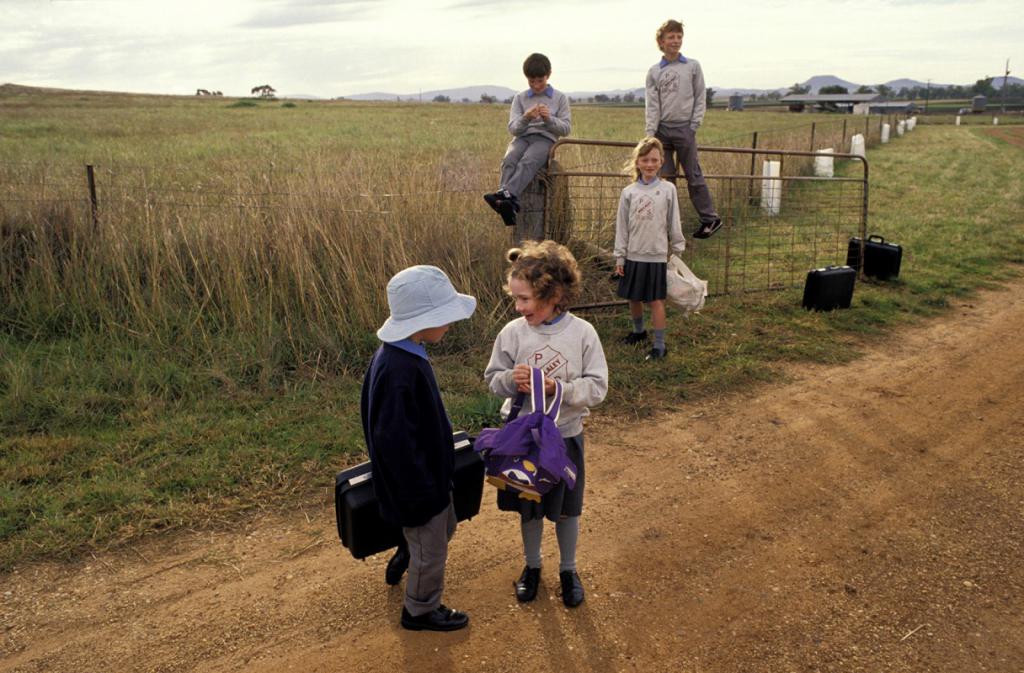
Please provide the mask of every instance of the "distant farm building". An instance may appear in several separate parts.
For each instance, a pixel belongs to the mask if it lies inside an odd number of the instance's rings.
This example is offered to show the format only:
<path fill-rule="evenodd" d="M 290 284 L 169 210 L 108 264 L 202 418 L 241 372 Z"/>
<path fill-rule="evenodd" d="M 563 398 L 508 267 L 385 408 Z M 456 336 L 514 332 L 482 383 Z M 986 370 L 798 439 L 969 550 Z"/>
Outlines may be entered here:
<path fill-rule="evenodd" d="M 791 94 L 782 98 L 781 102 L 789 106 L 790 111 L 799 112 L 814 110 L 852 113 L 855 105 L 874 102 L 883 100 L 882 95 L 875 93 L 866 93 L 864 94 Z"/>
<path fill-rule="evenodd" d="M 728 111 L 743 111 L 743 96 L 738 94 L 734 94 L 729 96 L 728 101 Z"/>

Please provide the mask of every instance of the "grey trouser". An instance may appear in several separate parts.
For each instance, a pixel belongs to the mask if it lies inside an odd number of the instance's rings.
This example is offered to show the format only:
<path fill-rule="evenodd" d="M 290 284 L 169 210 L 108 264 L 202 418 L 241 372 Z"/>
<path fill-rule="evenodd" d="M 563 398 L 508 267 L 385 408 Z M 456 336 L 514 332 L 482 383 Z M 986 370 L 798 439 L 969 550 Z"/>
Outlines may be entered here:
<path fill-rule="evenodd" d="M 440 605 L 443 589 L 448 543 L 455 533 L 457 522 L 454 506 L 451 502 L 447 508 L 432 518 L 424 525 L 416 527 L 403 527 L 402 531 L 408 545 L 410 558 L 406 588 L 405 607 L 409 614 L 415 617 L 432 611 Z"/>
<path fill-rule="evenodd" d="M 714 207 L 711 196 L 698 161 L 697 144 L 694 130 L 688 127 L 677 128 L 659 125 L 655 137 L 663 143 L 665 154 L 661 175 L 675 182 L 675 161 L 676 155 L 687 180 L 689 197 L 702 223 L 713 221 L 718 215 Z"/>
<path fill-rule="evenodd" d="M 547 165 L 549 151 L 554 142 L 545 136 L 538 134 L 530 134 L 514 138 L 508 147 L 501 165 L 500 188 L 507 190 L 514 196 L 519 197 L 534 178 L 540 169 Z"/>

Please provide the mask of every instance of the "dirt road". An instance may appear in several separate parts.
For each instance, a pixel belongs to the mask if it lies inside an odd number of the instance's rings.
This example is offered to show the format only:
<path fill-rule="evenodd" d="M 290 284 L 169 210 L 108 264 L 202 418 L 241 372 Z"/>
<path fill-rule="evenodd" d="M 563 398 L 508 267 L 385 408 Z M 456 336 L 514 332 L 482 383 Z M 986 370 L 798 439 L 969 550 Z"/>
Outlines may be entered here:
<path fill-rule="evenodd" d="M 871 346 L 864 358 L 842 367 L 793 367 L 788 382 L 693 405 L 644 426 L 621 426 L 606 418 L 588 428 L 588 492 L 579 559 L 588 599 L 577 611 L 566 611 L 557 596 L 557 551 L 552 530 L 545 531 L 545 571 L 540 598 L 526 607 L 515 603 L 510 584 L 521 568 L 517 522 L 496 511 L 488 489 L 482 515 L 461 526 L 451 549 L 446 602 L 471 614 L 470 629 L 445 635 L 402 632 L 397 623 L 402 591 L 382 583 L 384 558 L 356 562 L 338 545 L 328 495 L 304 510 L 255 518 L 243 532 L 186 533 L 68 566 L 31 566 L 0 579 L 0 671 L 88 672 L 93 671 L 559 671 L 787 672 L 804 671 L 1024 671 L 1024 339 L 1024 281 L 961 303 L 943 319 L 903 331 Z"/>

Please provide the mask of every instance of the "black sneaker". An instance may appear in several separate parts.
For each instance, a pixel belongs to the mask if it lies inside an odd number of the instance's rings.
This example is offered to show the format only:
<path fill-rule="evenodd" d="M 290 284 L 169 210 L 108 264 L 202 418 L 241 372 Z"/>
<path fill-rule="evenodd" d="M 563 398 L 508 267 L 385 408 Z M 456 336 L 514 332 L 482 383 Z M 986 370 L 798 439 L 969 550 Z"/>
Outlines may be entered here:
<path fill-rule="evenodd" d="M 721 218 L 717 217 L 713 220 L 708 222 L 702 222 L 697 230 L 693 231 L 692 238 L 705 239 L 709 238 L 721 228 L 722 224 Z"/>
<path fill-rule="evenodd" d="M 410 560 L 410 555 L 406 545 L 400 545 L 390 560 L 388 561 L 385 572 L 385 580 L 388 585 L 397 585 L 408 568 Z"/>
<path fill-rule="evenodd" d="M 584 589 L 578 575 L 575 571 L 563 571 L 559 574 L 561 585 L 561 590 L 563 602 L 567 607 L 574 608 L 581 604 L 584 600 Z"/>
<path fill-rule="evenodd" d="M 520 578 L 514 583 L 516 599 L 520 602 L 528 602 L 532 601 L 536 598 L 541 570 L 540 568 L 532 568 L 525 566 Z"/>
<path fill-rule="evenodd" d="M 648 361 L 662 359 L 666 357 L 668 351 L 667 347 L 660 349 L 656 348 L 652 348 L 645 357 L 645 361 Z"/>
<path fill-rule="evenodd" d="M 467 614 L 450 609 L 442 604 L 433 611 L 414 617 L 403 607 L 401 618 L 401 626 L 408 630 L 420 631 L 424 630 L 433 631 L 452 631 L 467 627 L 469 619 Z"/>
<path fill-rule="evenodd" d="M 646 330 L 639 332 L 633 332 L 622 338 L 621 339 L 621 343 L 628 345 L 636 345 L 647 341 L 648 335 L 647 331 Z"/>

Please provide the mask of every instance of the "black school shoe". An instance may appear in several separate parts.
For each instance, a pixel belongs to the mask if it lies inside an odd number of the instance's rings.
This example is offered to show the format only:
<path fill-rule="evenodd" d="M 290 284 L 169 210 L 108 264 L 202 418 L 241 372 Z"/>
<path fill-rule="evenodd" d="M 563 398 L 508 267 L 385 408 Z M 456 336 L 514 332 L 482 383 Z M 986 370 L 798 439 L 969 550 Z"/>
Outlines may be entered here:
<path fill-rule="evenodd" d="M 516 599 L 520 602 L 530 602 L 534 600 L 537 594 L 541 570 L 540 568 L 532 568 L 525 566 L 520 578 L 514 583 Z"/>
<path fill-rule="evenodd" d="M 573 608 L 579 606 L 584 600 L 584 590 L 579 577 L 576 571 L 563 571 L 559 574 L 561 585 L 561 590 L 563 603 L 568 607 Z"/>
<path fill-rule="evenodd" d="M 499 200 L 497 210 L 503 221 L 506 226 L 516 226 L 516 212 L 520 209 L 518 201 L 515 197 L 510 197 L 512 198 Z"/>
<path fill-rule="evenodd" d="M 646 330 L 639 332 L 633 332 L 624 337 L 620 338 L 622 343 L 628 345 L 637 345 L 641 343 L 646 342 L 648 338 L 648 334 Z"/>
<path fill-rule="evenodd" d="M 493 193 L 484 194 L 483 198 L 490 207 L 497 212 L 500 211 L 498 207 L 500 202 L 503 198 L 503 192 L 495 192 Z"/>
<path fill-rule="evenodd" d="M 385 572 L 385 580 L 387 584 L 393 586 L 399 584 L 410 563 L 410 555 L 407 547 L 403 545 L 398 547 L 391 559 L 388 561 Z"/>
<path fill-rule="evenodd" d="M 692 238 L 705 239 L 709 238 L 720 229 L 722 225 L 722 221 L 720 217 L 716 217 L 714 220 L 707 222 L 702 222 L 697 230 L 693 231 Z"/>
<path fill-rule="evenodd" d="M 401 618 L 401 626 L 407 630 L 420 631 L 452 631 L 467 627 L 469 619 L 467 614 L 448 608 L 442 604 L 433 611 L 414 617 L 403 607 Z"/>
<path fill-rule="evenodd" d="M 652 348 L 645 357 L 645 361 L 651 361 L 653 360 L 664 359 L 667 355 L 668 350 L 666 345 L 664 349 Z"/>

